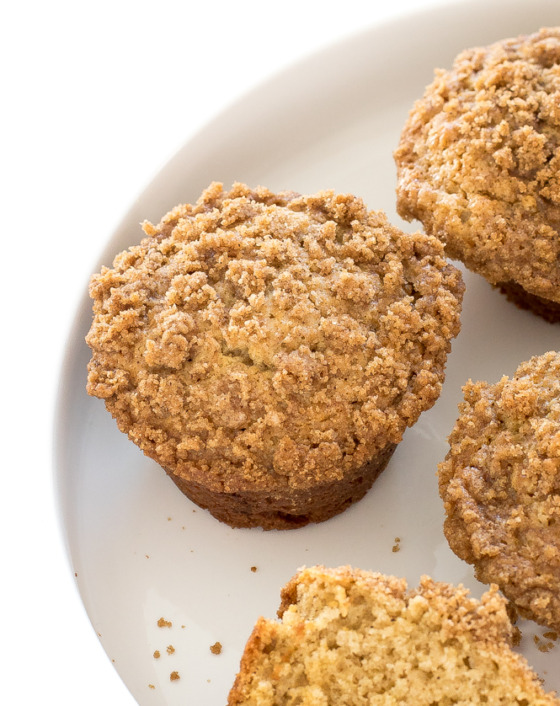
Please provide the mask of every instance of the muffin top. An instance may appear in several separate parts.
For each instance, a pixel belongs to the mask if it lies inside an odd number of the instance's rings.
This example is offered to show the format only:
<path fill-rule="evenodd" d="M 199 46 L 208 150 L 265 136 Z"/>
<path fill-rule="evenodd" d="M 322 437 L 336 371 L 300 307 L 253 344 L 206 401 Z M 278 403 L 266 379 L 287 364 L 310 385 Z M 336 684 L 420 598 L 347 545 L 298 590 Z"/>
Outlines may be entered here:
<path fill-rule="evenodd" d="M 439 469 L 440 492 L 446 508 L 445 533 L 453 550 L 462 558 L 475 565 L 477 577 L 484 582 L 497 584 L 523 615 L 555 629 L 560 629 L 560 353 L 550 352 L 520 365 L 513 378 L 504 377 L 493 386 L 485 382 L 469 383 L 464 388 L 465 400 L 460 407 L 460 416 L 449 439 L 450 451 Z"/>
<path fill-rule="evenodd" d="M 229 192 L 214 182 L 194 205 L 178 205 L 156 226 L 144 223 L 145 239 L 116 257 L 111 269 L 105 268 L 91 279 L 90 294 L 94 301 L 94 321 L 86 340 L 92 350 L 87 389 L 90 394 L 104 399 L 122 431 L 166 469 L 218 491 L 232 492 L 286 486 L 305 488 L 320 478 L 326 481 L 342 478 L 346 470 L 364 464 L 387 444 L 399 442 L 405 428 L 438 399 L 451 338 L 458 333 L 463 283 L 459 271 L 445 261 L 440 241 L 423 234 L 408 235 L 391 226 L 382 212 L 368 212 L 361 199 L 326 191 L 309 197 L 235 184 Z"/>
<path fill-rule="evenodd" d="M 547 28 L 529 36 L 500 42 L 485 48 L 475 48 L 459 54 L 450 71 L 437 71 L 435 79 L 412 109 L 395 154 L 398 171 L 398 211 L 404 218 L 420 220 L 428 232 L 442 239 L 450 256 L 460 260 L 494 284 L 513 281 L 530 293 L 560 303 L 560 28 Z"/>

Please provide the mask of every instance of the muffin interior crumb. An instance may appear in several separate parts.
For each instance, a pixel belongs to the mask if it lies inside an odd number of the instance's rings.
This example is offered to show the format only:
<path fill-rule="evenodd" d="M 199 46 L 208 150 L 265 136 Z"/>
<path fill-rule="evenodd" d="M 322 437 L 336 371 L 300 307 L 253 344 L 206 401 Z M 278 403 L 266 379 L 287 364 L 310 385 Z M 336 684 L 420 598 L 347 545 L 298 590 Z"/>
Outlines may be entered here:
<path fill-rule="evenodd" d="M 511 631 L 504 604 L 495 587 L 483 596 L 480 602 L 468 597 L 466 590 L 423 578 L 418 589 L 408 591 L 404 581 L 364 572 L 316 568 L 300 572 L 284 590 L 279 623 L 260 618 L 246 648 L 239 675 L 230 695 L 229 706 L 238 704 L 267 706 L 291 703 L 368 705 L 375 696 L 383 696 L 384 703 L 447 704 L 556 704 L 556 699 L 544 693 L 536 676 L 510 647 Z"/>

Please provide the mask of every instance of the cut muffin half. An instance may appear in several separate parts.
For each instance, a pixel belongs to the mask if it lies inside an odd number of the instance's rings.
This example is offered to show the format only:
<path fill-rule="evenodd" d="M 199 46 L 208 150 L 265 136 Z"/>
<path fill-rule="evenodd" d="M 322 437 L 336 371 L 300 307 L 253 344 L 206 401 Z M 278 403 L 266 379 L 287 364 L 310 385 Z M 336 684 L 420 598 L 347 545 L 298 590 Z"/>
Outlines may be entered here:
<path fill-rule="evenodd" d="M 467 590 L 423 577 L 418 588 L 409 591 L 405 580 L 344 567 L 330 570 L 319 566 L 302 569 L 283 589 L 278 621 L 259 619 L 246 646 L 237 678 L 229 696 L 228 706 L 335 706 L 358 706 L 410 704 L 415 706 L 488 704 L 510 706 L 541 706 L 560 703 L 552 694 L 547 694 L 525 660 L 510 648 L 511 626 L 506 614 L 505 601 L 494 587 L 479 601 L 469 597 Z"/>

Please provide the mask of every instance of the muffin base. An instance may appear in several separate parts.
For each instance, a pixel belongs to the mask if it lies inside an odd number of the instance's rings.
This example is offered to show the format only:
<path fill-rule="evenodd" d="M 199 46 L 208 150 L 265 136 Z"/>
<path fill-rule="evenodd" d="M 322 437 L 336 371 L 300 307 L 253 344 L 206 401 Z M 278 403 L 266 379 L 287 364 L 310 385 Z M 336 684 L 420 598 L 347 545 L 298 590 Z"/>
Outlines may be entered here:
<path fill-rule="evenodd" d="M 529 293 L 520 285 L 510 281 L 497 284 L 496 286 L 506 297 L 510 301 L 515 304 L 520 308 L 530 310 L 551 323 L 555 323 L 560 322 L 560 303 L 555 302 Z"/>
<path fill-rule="evenodd" d="M 347 475 L 343 479 L 320 484 L 304 490 L 284 488 L 275 493 L 268 491 L 248 491 L 233 493 L 212 491 L 200 483 L 189 481 L 165 469 L 178 488 L 190 499 L 201 507 L 208 510 L 216 519 L 235 528 L 260 527 L 265 530 L 278 529 L 295 529 L 311 523 L 322 522 L 340 513 L 363 497 L 387 465 L 397 445 L 389 443 L 383 450 L 366 464 Z"/>

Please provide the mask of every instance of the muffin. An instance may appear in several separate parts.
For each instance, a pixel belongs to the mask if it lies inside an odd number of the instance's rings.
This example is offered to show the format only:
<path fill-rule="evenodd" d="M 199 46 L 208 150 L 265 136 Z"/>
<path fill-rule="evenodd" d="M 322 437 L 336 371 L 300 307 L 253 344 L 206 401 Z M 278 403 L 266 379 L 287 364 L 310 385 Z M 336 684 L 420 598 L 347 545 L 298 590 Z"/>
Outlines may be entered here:
<path fill-rule="evenodd" d="M 463 284 L 459 271 L 445 261 L 440 241 L 422 234 L 408 235 L 391 226 L 382 212 L 368 212 L 361 199 L 326 191 L 309 197 L 235 184 L 229 192 L 214 182 L 194 205 L 178 205 L 156 225 L 144 223 L 145 238 L 92 278 L 93 322 L 87 341 L 92 350 L 87 387 L 89 394 L 102 398 L 122 431 L 150 457 L 159 463 L 187 496 L 233 527 L 291 528 L 327 519 L 363 496 L 387 463 L 403 433 L 439 396 L 451 339 L 458 333 Z"/>
<path fill-rule="evenodd" d="M 423 577 L 418 588 L 408 591 L 405 580 L 344 567 L 333 569 L 314 567 L 301 570 L 283 589 L 278 621 L 258 620 L 245 648 L 238 675 L 229 696 L 228 706 L 277 706 L 291 704 L 326 706 L 344 704 L 348 706 L 410 704 L 416 706 L 439 704 L 543 705 L 560 703 L 552 694 L 546 694 L 525 660 L 511 650 L 512 629 L 506 614 L 505 603 L 495 586 L 478 601 L 469 597 L 465 589 Z"/>
<path fill-rule="evenodd" d="M 496 583 L 520 614 L 554 630 L 560 630 L 560 353 L 550 352 L 521 364 L 512 378 L 504 377 L 497 383 L 470 382 L 464 387 L 465 399 L 460 406 L 460 415 L 449 439 L 450 449 L 445 460 L 439 467 L 439 485 L 446 512 L 444 531 L 452 550 L 460 557 L 474 566 L 477 578 L 484 583 Z"/>
<path fill-rule="evenodd" d="M 419 219 L 427 232 L 443 240 L 449 257 L 460 260 L 470 269 L 484 277 L 519 305 L 532 310 L 550 321 L 560 321 L 560 28 L 545 28 L 532 35 L 502 41 L 485 48 L 474 48 L 460 54 L 449 71 L 437 71 L 434 81 L 415 104 L 404 127 L 395 156 L 398 176 L 397 205 L 399 214 L 408 220 Z"/>

